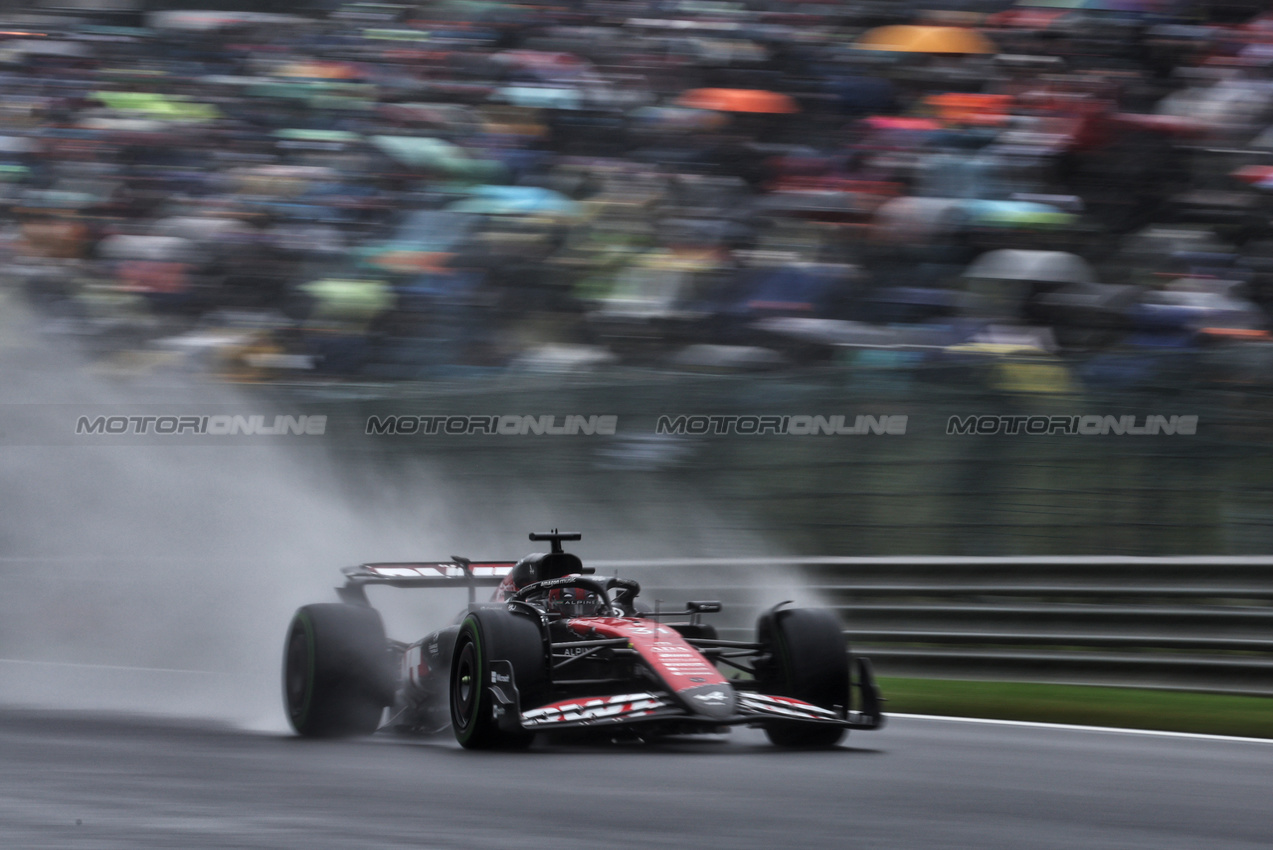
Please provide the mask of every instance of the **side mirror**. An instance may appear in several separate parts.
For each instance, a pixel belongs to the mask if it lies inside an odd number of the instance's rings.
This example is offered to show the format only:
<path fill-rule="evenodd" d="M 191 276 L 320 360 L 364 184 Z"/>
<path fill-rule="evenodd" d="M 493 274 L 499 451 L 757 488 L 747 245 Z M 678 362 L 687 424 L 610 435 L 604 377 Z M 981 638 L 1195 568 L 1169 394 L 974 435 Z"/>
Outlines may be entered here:
<path fill-rule="evenodd" d="M 691 613 L 695 614 L 712 613 L 719 613 L 722 609 L 722 603 L 718 601 L 691 601 L 687 603 L 687 610 Z"/>

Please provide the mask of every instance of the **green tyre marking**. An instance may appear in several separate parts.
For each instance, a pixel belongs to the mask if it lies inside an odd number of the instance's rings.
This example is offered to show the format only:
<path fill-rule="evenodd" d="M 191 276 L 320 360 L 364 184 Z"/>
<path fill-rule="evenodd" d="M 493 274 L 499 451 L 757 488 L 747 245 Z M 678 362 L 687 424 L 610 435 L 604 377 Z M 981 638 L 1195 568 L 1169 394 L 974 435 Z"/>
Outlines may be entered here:
<path fill-rule="evenodd" d="M 307 673 L 305 690 L 299 714 L 295 722 L 298 727 L 305 727 L 312 705 L 316 671 L 316 650 L 314 628 L 308 612 L 301 610 L 294 619 L 303 626 L 306 637 L 306 659 Z"/>

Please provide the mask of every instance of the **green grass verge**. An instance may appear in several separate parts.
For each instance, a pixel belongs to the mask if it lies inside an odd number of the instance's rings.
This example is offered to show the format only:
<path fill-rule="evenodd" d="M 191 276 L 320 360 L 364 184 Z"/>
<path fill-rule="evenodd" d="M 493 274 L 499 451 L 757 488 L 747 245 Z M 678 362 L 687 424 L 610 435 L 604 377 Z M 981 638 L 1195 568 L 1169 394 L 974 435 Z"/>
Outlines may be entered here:
<path fill-rule="evenodd" d="M 884 712 L 943 715 L 1134 728 L 1255 737 L 1273 738 L 1273 698 L 1109 687 L 880 677 L 879 686 L 886 701 Z"/>

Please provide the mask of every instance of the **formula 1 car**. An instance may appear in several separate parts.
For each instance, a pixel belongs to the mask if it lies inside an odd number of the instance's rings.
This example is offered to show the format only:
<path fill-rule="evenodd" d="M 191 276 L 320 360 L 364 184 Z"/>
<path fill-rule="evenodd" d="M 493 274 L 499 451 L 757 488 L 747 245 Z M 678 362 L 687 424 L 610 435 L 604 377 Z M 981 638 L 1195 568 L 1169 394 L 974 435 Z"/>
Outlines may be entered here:
<path fill-rule="evenodd" d="M 601 732 L 611 738 L 714 732 L 738 724 L 762 727 L 773 744 L 792 747 L 831 747 L 850 729 L 874 729 L 882 726 L 881 700 L 868 659 L 849 656 L 838 619 L 830 611 L 776 606 L 759 616 L 754 641 L 721 640 L 701 616 L 722 610 L 719 602 L 689 602 L 683 611 L 655 613 L 637 599 L 639 584 L 624 578 L 599 579 L 561 544 L 581 537 L 580 533 L 531 533 L 531 541 L 551 541 L 551 550 L 512 562 L 473 562 L 457 556 L 446 562 L 366 564 L 345 569 L 346 583 L 336 590 L 342 602 L 305 605 L 296 612 L 286 638 L 283 669 L 285 705 L 292 728 L 302 736 L 325 737 L 369 734 L 382 728 L 427 735 L 450 727 L 465 748 L 510 749 L 527 747 L 539 732 Z M 469 605 L 451 624 L 410 645 L 387 639 L 379 613 L 369 603 L 365 589 L 377 585 L 403 588 L 468 587 Z M 475 604 L 475 587 L 496 586 L 491 604 Z"/>

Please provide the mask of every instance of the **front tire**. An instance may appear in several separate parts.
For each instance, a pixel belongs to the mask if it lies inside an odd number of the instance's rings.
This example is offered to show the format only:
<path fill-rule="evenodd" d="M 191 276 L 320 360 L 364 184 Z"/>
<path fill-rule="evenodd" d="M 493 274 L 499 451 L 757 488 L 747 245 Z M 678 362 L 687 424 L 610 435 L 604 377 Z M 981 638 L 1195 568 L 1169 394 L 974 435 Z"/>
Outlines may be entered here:
<path fill-rule="evenodd" d="M 285 647 L 283 671 L 284 699 L 289 721 L 298 734 L 308 737 L 345 737 L 371 734 L 378 728 L 384 708 L 392 701 L 394 684 L 387 643 L 381 618 L 374 609 L 338 603 L 304 605 L 293 617 Z"/>
<path fill-rule="evenodd" d="M 508 661 L 511 666 L 522 710 L 540 705 L 546 697 L 548 676 L 543 640 L 538 624 L 526 617 L 501 608 L 483 608 L 472 611 L 461 624 L 452 657 L 450 696 L 452 724 L 457 741 L 464 747 L 472 749 L 524 749 L 532 743 L 535 733 L 518 729 L 502 728 L 496 713 L 497 705 L 492 690 L 492 660 Z"/>
<path fill-rule="evenodd" d="M 762 693 L 792 697 L 827 709 L 848 708 L 850 696 L 850 676 L 847 650 L 841 625 L 834 613 L 823 609 L 772 609 L 761 616 L 757 625 L 757 639 L 771 659 L 758 673 L 758 684 Z M 842 727 L 809 723 L 776 721 L 766 726 L 765 731 L 771 742 L 778 746 L 808 748 L 827 748 L 837 745 L 847 730 Z"/>

